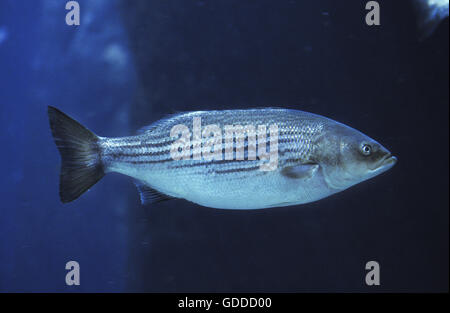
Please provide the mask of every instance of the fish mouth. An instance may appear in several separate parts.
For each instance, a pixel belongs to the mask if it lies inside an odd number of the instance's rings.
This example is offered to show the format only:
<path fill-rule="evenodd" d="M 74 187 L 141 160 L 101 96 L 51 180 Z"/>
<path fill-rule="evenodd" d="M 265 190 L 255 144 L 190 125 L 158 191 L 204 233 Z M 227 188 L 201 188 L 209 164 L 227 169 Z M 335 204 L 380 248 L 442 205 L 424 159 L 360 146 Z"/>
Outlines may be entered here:
<path fill-rule="evenodd" d="M 397 162 L 397 158 L 391 154 L 389 153 L 388 153 L 379 161 L 373 170 L 375 171 L 382 170 L 386 170 L 390 168 L 396 164 Z"/>

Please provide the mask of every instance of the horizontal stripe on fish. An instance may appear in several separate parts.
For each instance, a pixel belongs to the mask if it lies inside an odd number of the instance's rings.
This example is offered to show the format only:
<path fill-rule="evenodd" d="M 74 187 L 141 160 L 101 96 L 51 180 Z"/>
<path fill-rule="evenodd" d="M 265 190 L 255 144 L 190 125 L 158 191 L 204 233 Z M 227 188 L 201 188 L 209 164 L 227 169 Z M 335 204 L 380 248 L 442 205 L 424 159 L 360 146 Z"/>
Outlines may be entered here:
<path fill-rule="evenodd" d="M 122 157 L 126 159 L 121 159 L 123 162 L 135 164 L 152 164 L 163 163 L 171 161 L 176 162 L 197 161 L 206 160 L 203 158 L 199 160 L 193 160 L 191 157 L 187 160 L 182 159 L 180 160 L 174 160 L 170 155 L 169 151 L 165 151 L 164 153 L 125 154 L 120 153 L 112 154 L 111 156 L 118 159 Z M 234 158 L 230 160 L 226 159 L 223 152 L 220 160 L 213 160 L 205 161 L 204 165 L 205 164 L 216 163 L 223 160 L 223 164 L 229 163 L 233 161 L 237 161 L 241 162 L 246 161 L 255 161 L 248 159 L 248 153 L 246 152 L 243 160 L 238 160 Z M 298 151 L 294 149 L 285 149 L 280 151 L 279 152 L 279 159 L 283 157 L 287 154 L 292 154 L 297 155 Z M 189 166 L 198 166 L 203 165 L 203 163 L 195 163 Z M 167 158 L 154 158 L 157 156 L 162 156 L 163 154 Z M 262 159 L 258 156 L 255 158 L 259 161 Z M 184 164 L 179 167 L 185 166 Z M 296 159 L 299 160 L 299 158 Z"/>
<path fill-rule="evenodd" d="M 165 144 L 155 143 L 146 143 L 130 145 L 115 145 L 115 149 L 110 152 L 107 150 L 105 154 L 109 154 L 113 156 L 135 156 L 139 155 L 143 156 L 148 155 L 160 155 L 164 152 L 169 153 L 171 145 L 177 140 L 173 140 Z M 309 149 L 309 140 L 305 140 L 301 146 L 298 146 L 297 141 L 292 140 L 292 137 L 288 136 L 278 138 L 278 145 L 281 146 L 285 144 L 288 145 L 294 145 L 298 151 Z M 222 149 L 231 148 L 235 149 L 237 144 L 235 140 L 226 145 L 226 137 L 222 141 Z M 270 149 L 270 138 L 267 138 L 265 143 L 266 149 Z M 244 149 L 248 151 L 248 144 L 249 140 L 244 140 Z M 256 146 L 252 146 L 256 152 L 259 146 L 259 141 L 255 140 Z M 151 149 L 154 148 L 163 148 L 164 146 L 165 150 L 159 149 Z M 201 144 L 206 145 L 205 140 Z M 230 146 L 231 143 L 234 146 Z M 194 147 L 191 145 L 191 149 Z"/>

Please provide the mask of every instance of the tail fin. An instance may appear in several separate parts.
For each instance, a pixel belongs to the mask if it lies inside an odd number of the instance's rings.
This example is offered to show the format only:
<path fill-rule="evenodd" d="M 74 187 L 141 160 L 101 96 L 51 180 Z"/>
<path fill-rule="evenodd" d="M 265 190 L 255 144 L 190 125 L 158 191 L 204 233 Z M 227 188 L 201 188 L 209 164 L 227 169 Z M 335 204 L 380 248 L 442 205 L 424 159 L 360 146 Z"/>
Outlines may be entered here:
<path fill-rule="evenodd" d="M 60 153 L 62 160 L 60 176 L 60 198 L 63 203 L 71 202 L 76 199 L 101 179 L 105 175 L 100 156 L 100 149 L 98 143 L 100 138 L 76 121 L 54 107 L 48 106 L 48 113 L 51 130 L 57 147 Z"/>

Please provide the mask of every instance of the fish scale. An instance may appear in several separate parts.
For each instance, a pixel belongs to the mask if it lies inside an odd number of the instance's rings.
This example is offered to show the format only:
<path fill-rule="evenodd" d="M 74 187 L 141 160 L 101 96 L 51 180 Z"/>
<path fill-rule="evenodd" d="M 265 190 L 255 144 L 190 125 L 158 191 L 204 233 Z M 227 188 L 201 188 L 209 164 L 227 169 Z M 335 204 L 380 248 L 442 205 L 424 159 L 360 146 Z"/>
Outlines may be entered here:
<path fill-rule="evenodd" d="M 261 109 L 218 111 L 208 111 L 184 113 L 178 114 L 157 122 L 148 127 L 137 136 L 121 138 L 102 138 L 100 144 L 103 148 L 103 162 L 110 171 L 119 172 L 132 176 L 147 185 L 173 197 L 193 198 L 214 197 L 218 194 L 219 189 L 237 195 L 241 194 L 244 186 L 253 190 L 259 184 L 259 180 L 268 180 L 280 175 L 280 171 L 286 166 L 309 161 L 313 150 L 314 139 L 320 135 L 323 128 L 322 117 L 305 112 L 283 109 Z M 211 124 L 218 125 L 223 130 L 226 125 L 239 125 L 243 126 L 252 125 L 257 129 L 258 125 L 265 125 L 267 130 L 265 145 L 270 150 L 270 138 L 269 127 L 276 124 L 278 128 L 278 167 L 272 172 L 265 172 L 260 169 L 260 160 L 248 160 L 248 140 L 244 141 L 245 160 L 224 160 L 222 151 L 222 160 L 217 161 L 193 160 L 191 151 L 189 160 L 174 160 L 170 154 L 170 146 L 176 140 L 170 136 L 170 131 L 175 125 L 184 124 L 190 129 L 192 141 L 193 121 L 196 117 L 200 117 L 202 128 Z M 183 185 L 183 189 L 172 186 L 174 181 L 179 181 Z M 256 135 L 256 151 L 259 151 L 260 141 Z M 222 150 L 227 139 L 224 134 L 222 141 Z M 202 145 L 206 139 L 202 137 Z"/>
<path fill-rule="evenodd" d="M 158 166 L 157 161 L 171 158 L 170 153 L 170 145 L 175 141 L 170 136 L 170 131 L 175 125 L 180 124 L 192 127 L 192 121 L 194 117 L 201 117 L 203 126 L 211 124 L 216 124 L 223 129 L 224 125 L 252 125 L 256 127 L 258 125 L 268 125 L 277 124 L 279 128 L 279 148 L 280 152 L 289 151 L 301 160 L 307 160 L 312 149 L 311 142 L 316 135 L 320 134 L 321 125 L 317 124 L 313 128 L 311 120 L 300 120 L 291 118 L 292 112 L 298 114 L 297 111 L 282 109 L 264 109 L 259 110 L 218 111 L 204 112 L 199 112 L 182 114 L 157 122 L 157 126 L 152 126 L 144 133 L 135 137 L 114 138 L 112 139 L 107 138 L 103 140 L 102 145 L 104 148 L 104 157 L 105 163 L 128 161 L 139 161 L 144 167 L 147 160 L 153 167 Z M 270 136 L 266 136 L 266 146 L 269 145 Z M 302 112 L 306 116 L 313 118 L 311 113 Z M 287 159 L 293 156 L 286 154 L 283 157 Z M 247 139 L 244 144 L 245 151 L 247 151 Z M 256 143 L 258 149 L 259 142 L 257 137 Z M 286 123 L 286 120 L 290 120 L 290 124 Z M 134 144 L 130 148 L 130 142 Z M 168 163 L 162 166 L 170 166 Z"/>

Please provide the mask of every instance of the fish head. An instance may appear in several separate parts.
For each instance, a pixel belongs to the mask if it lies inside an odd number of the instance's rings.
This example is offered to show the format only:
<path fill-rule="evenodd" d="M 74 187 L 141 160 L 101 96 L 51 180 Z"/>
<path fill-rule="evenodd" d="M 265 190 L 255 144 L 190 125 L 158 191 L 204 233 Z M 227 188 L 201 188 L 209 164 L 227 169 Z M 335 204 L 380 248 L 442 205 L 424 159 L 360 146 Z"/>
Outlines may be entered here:
<path fill-rule="evenodd" d="M 397 163 L 397 158 L 391 154 L 391 152 L 375 140 L 354 129 L 342 124 L 337 124 L 332 127 L 322 139 L 320 152 L 322 153 L 319 163 L 323 170 L 326 181 L 331 188 L 342 190 L 383 173 L 393 167 Z"/>

